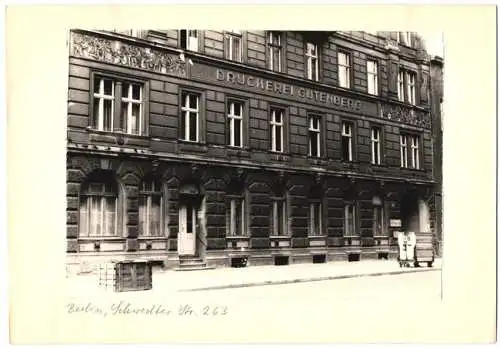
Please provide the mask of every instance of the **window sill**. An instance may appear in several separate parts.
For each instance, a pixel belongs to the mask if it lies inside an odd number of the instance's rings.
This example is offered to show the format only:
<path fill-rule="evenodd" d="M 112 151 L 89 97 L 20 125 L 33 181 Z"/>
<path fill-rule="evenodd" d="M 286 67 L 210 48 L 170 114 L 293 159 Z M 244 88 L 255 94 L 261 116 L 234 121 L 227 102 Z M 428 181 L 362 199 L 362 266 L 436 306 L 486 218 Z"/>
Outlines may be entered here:
<path fill-rule="evenodd" d="M 248 240 L 251 238 L 248 236 L 226 236 L 226 239 L 233 240 Z"/>
<path fill-rule="evenodd" d="M 86 127 L 87 131 L 95 135 L 109 136 L 118 137 L 128 138 L 143 139 L 149 139 L 149 135 L 142 135 L 132 134 L 121 131 L 103 131 L 95 129 L 91 127 Z"/>
<path fill-rule="evenodd" d="M 328 236 L 326 235 L 309 235 L 308 238 L 311 239 L 324 239 Z"/>
<path fill-rule="evenodd" d="M 127 238 L 123 237 L 99 237 L 95 236 L 97 237 L 78 237 L 78 241 L 90 242 L 105 241 L 123 241 Z"/>
<path fill-rule="evenodd" d="M 228 145 L 226 148 L 228 157 L 229 156 L 240 157 L 250 157 L 250 149 L 246 147 L 236 147 Z"/>
<path fill-rule="evenodd" d="M 286 153 L 283 153 L 271 151 L 268 153 L 271 160 L 287 162 L 290 161 L 291 157 L 290 155 Z"/>
<path fill-rule="evenodd" d="M 208 151 L 207 145 L 205 143 L 188 141 L 180 139 L 178 141 L 179 149 L 180 151 L 197 152 L 201 152 L 203 153 Z"/>
<path fill-rule="evenodd" d="M 152 237 L 146 236 L 139 236 L 138 235 L 137 240 L 142 241 L 152 240 L 153 241 L 160 241 L 167 240 L 168 238 L 163 236 L 159 237 L 155 237 L 151 236 Z"/>
<path fill-rule="evenodd" d="M 269 238 L 272 239 L 277 239 L 282 240 L 291 239 L 291 236 L 284 236 L 270 235 Z"/>

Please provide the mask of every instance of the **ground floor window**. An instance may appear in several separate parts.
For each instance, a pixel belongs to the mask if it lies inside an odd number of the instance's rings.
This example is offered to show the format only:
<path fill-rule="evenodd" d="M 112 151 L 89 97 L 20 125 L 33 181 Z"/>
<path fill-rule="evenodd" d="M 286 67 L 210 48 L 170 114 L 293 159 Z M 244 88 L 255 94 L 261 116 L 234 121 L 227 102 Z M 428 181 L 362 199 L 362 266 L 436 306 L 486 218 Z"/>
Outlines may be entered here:
<path fill-rule="evenodd" d="M 314 202 L 310 204 L 309 209 L 309 215 L 310 223 L 309 221 L 310 229 L 310 235 L 313 236 L 319 236 L 323 235 L 322 212 L 322 206 L 321 202 Z"/>
<path fill-rule="evenodd" d="M 285 236 L 288 234 L 287 223 L 287 212 L 286 201 L 285 197 L 280 199 L 273 199 L 272 209 L 273 225 L 272 231 L 272 235 L 277 236 Z"/>
<path fill-rule="evenodd" d="M 357 234 L 356 217 L 356 208 L 355 203 L 347 203 L 346 205 L 345 203 L 344 214 L 344 236 L 356 236 Z"/>
<path fill-rule="evenodd" d="M 228 232 L 230 236 L 246 236 L 245 220 L 245 216 L 246 210 L 244 197 L 232 197 L 229 201 Z"/>

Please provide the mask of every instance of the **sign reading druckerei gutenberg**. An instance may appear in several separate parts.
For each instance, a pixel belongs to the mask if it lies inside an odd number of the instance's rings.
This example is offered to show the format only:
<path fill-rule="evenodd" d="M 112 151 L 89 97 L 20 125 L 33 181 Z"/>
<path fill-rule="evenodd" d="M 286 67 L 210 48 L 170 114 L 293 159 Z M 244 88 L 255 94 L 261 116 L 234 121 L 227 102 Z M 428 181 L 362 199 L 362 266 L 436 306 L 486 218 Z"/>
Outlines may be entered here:
<path fill-rule="evenodd" d="M 324 92 L 307 88 L 295 86 L 291 84 L 283 83 L 262 78 L 255 77 L 251 75 L 242 73 L 237 73 L 217 68 L 216 71 L 216 77 L 217 81 L 224 81 L 246 87 L 254 88 L 281 95 L 296 96 L 302 99 L 308 99 L 337 106 L 358 111 L 361 110 L 362 103 L 361 101 Z"/>

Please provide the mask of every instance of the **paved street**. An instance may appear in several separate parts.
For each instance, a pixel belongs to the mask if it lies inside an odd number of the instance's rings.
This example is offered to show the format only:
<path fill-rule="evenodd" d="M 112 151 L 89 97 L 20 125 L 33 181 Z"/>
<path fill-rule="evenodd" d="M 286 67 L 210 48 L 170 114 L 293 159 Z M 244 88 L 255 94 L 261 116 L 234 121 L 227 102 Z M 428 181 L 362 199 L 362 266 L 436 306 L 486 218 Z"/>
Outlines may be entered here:
<path fill-rule="evenodd" d="M 338 300 L 346 300 L 371 299 L 383 301 L 391 299 L 395 300 L 402 297 L 415 299 L 415 301 L 428 300 L 439 300 L 441 295 L 441 271 L 432 271 L 428 272 L 410 273 L 405 274 L 361 277 L 331 280 L 278 285 L 270 285 L 190 292 L 193 298 L 201 297 L 208 299 L 223 298 L 228 300 L 233 299 L 263 299 L 271 301 L 276 300 L 297 300 L 307 298 Z"/>

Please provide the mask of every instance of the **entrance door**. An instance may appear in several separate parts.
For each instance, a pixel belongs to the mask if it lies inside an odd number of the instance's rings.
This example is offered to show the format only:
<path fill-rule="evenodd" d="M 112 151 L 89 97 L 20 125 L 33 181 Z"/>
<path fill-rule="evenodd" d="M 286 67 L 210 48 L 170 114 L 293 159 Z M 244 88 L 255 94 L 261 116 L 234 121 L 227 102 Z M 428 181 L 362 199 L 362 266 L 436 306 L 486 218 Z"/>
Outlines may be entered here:
<path fill-rule="evenodd" d="M 187 202 L 180 205 L 179 214 L 179 227 L 178 250 L 179 255 L 183 255 L 192 256 L 196 255 L 196 234 L 198 230 L 199 221 L 198 216 L 199 209 L 199 205 L 193 202 Z"/>

